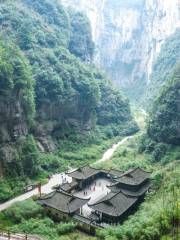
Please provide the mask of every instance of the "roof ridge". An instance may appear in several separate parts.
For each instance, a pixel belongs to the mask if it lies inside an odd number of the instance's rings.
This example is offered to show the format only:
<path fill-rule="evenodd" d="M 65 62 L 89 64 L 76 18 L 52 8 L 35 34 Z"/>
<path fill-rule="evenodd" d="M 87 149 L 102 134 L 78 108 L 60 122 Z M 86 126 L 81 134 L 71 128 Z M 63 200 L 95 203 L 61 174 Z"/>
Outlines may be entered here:
<path fill-rule="evenodd" d="M 63 193 L 65 195 L 71 196 L 73 195 L 63 190 L 58 190 L 60 189 L 56 190 L 58 193 Z"/>
<path fill-rule="evenodd" d="M 145 170 L 140 167 L 135 167 L 137 168 L 130 169 L 125 172 L 119 177 L 116 179 L 119 179 L 125 176 L 129 176 L 127 175 L 131 176 L 131 172 L 132 174 L 135 170 L 139 169 L 144 172 L 150 173 L 152 173 Z M 132 177 L 133 177 L 133 176 L 132 175 Z"/>
<path fill-rule="evenodd" d="M 111 168 L 111 170 L 120 171 L 121 172 L 125 172 L 123 170 L 115 169 L 116 168 Z"/>
<path fill-rule="evenodd" d="M 103 197 L 103 198 L 92 204 L 88 204 L 89 206 L 94 205 L 100 204 L 100 203 L 104 202 L 109 201 L 119 193 L 117 193 L 109 192 L 108 194 Z M 114 194 L 111 198 L 107 199 L 103 199 L 106 197 L 111 193 Z"/>
<path fill-rule="evenodd" d="M 139 169 L 144 172 L 151 173 L 150 171 L 146 171 L 146 170 L 138 166 L 139 167 L 137 167 L 133 169 L 131 169 L 133 170 L 129 172 L 134 172 L 135 170 Z"/>
<path fill-rule="evenodd" d="M 125 196 L 129 198 L 136 198 L 138 197 L 134 197 L 126 193 L 124 193 L 123 189 L 119 189 L 121 190 L 117 193 L 121 193 Z"/>
<path fill-rule="evenodd" d="M 43 200 L 48 199 L 55 195 L 57 191 L 56 190 L 52 192 L 43 197 L 41 197 L 37 200 Z"/>

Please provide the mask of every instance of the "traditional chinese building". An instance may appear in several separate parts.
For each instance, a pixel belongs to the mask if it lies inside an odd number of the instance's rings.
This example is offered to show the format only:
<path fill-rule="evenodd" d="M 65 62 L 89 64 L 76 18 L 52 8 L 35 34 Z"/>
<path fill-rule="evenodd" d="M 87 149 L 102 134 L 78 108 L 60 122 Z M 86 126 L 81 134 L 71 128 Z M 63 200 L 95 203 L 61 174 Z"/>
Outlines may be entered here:
<path fill-rule="evenodd" d="M 73 179 L 70 183 L 67 182 L 60 185 L 56 191 L 38 200 L 39 203 L 45 207 L 47 211 L 54 219 L 66 221 L 66 220 L 70 219 L 78 223 L 78 227 L 95 234 L 95 227 L 104 227 L 110 224 L 122 223 L 127 217 L 135 211 L 137 207 L 142 201 L 146 192 L 147 192 L 150 187 L 150 173 L 140 168 L 132 169 L 124 172 L 113 169 L 110 170 L 98 169 L 86 165 L 71 172 L 66 173 Z M 87 189 L 90 185 L 96 183 L 97 178 L 108 179 L 111 184 L 107 186 L 111 191 L 99 200 L 89 204 L 90 198 L 80 198 L 72 194 L 79 192 L 79 190 Z M 84 215 L 82 210 L 83 206 L 91 209 L 91 215 Z"/>
<path fill-rule="evenodd" d="M 80 189 L 82 189 L 92 183 L 95 179 L 102 178 L 109 178 L 116 179 L 120 177 L 123 173 L 123 171 L 115 170 L 114 169 L 108 170 L 94 168 L 88 165 L 87 165 L 73 171 L 69 173 L 67 173 L 69 177 L 72 177 L 73 181 L 77 183 L 76 187 L 77 187 Z"/>
<path fill-rule="evenodd" d="M 99 218 L 99 222 L 114 223 L 119 223 L 125 220 L 128 216 L 130 214 L 134 211 L 143 199 L 145 194 L 150 187 L 150 173 L 145 171 L 140 168 L 136 168 L 126 172 L 116 179 L 116 183 L 109 186 L 111 192 L 101 199 L 95 203 L 88 206 L 95 211 L 95 213 Z"/>
<path fill-rule="evenodd" d="M 73 178 L 72 182 L 68 183 L 70 182 L 66 182 L 61 185 L 60 184 L 57 188 L 60 190 L 70 193 L 74 190 L 78 188 L 78 182 L 74 179 Z"/>
<path fill-rule="evenodd" d="M 121 191 L 122 193 L 127 194 L 130 196 L 135 196 L 139 197 L 141 196 L 143 197 L 150 187 L 151 183 L 150 182 L 150 175 L 151 173 L 144 170 L 140 168 L 136 168 L 128 171 L 123 174 L 118 178 L 116 179 L 116 183 L 109 186 L 112 192 L 117 192 Z"/>
<path fill-rule="evenodd" d="M 123 221 L 131 212 L 135 206 L 135 205 L 137 202 L 138 198 L 129 196 L 121 192 L 113 193 L 115 192 L 111 192 L 108 194 L 103 198 L 94 204 L 88 206 L 91 208 L 95 211 L 95 213 L 99 218 L 99 222 L 103 222 L 111 224 L 114 223 L 119 223 Z"/>
<path fill-rule="evenodd" d="M 55 220 L 62 220 L 64 221 L 70 219 L 68 218 L 75 214 L 81 214 L 81 210 L 82 206 L 86 204 L 90 199 L 84 199 L 76 197 L 66 192 L 57 190 L 57 191 L 54 192 L 45 196 L 45 197 L 38 200 L 38 203 L 45 207 L 48 214 L 52 216 Z"/>

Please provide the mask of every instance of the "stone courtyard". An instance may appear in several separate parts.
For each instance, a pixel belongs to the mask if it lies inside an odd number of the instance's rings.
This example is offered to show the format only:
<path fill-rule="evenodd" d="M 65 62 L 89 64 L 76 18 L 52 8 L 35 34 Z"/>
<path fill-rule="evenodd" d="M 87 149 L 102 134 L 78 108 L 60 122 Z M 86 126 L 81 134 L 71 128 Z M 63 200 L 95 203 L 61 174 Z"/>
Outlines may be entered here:
<path fill-rule="evenodd" d="M 92 204 L 96 202 L 101 199 L 109 193 L 110 191 L 107 186 L 112 184 L 112 182 L 110 179 L 104 178 L 101 178 L 94 180 L 89 186 L 80 191 L 76 191 L 72 194 L 75 196 L 81 198 L 90 198 L 89 202 L 87 203 Z M 92 211 L 92 209 L 86 204 L 82 207 L 82 210 L 81 214 L 86 217 L 88 217 L 91 215 Z"/>

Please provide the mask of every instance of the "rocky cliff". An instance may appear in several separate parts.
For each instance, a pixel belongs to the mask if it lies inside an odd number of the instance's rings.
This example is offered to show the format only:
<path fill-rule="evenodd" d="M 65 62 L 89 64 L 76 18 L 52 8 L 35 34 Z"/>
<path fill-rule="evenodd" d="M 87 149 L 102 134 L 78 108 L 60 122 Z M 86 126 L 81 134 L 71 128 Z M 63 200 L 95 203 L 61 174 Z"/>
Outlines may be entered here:
<path fill-rule="evenodd" d="M 138 0 L 134 1 L 112 0 L 61 0 L 64 4 L 85 12 L 89 18 L 92 26 L 93 37 L 96 44 L 96 54 L 95 61 L 108 72 L 110 76 L 125 92 L 132 100 L 139 100 L 146 85 L 150 82 L 153 63 L 156 59 L 160 51 L 162 45 L 168 36 L 175 32 L 176 29 L 180 27 L 180 4 L 179 0 Z"/>
<path fill-rule="evenodd" d="M 91 37 L 91 28 L 88 19 L 82 14 L 67 10 L 55 0 L 19 0 L 0 3 L 0 29 L 1 33 L 0 46 L 0 176 L 3 168 L 5 173 L 10 169 L 10 171 L 14 170 L 12 176 L 25 174 L 31 177 L 36 171 L 35 167 L 30 173 L 25 170 L 33 169 L 34 163 L 38 152 L 36 146 L 36 142 L 41 152 L 54 152 L 59 146 L 60 141 L 72 139 L 76 139 L 77 135 L 89 136 L 95 132 L 97 125 L 106 135 L 105 128 L 110 132 L 112 136 L 129 134 L 137 130 L 137 126 L 133 121 L 130 111 L 129 103 L 126 99 L 122 97 L 120 92 L 112 87 L 107 77 L 92 64 L 91 60 L 93 56 L 94 48 L 94 44 Z M 16 49 L 15 54 L 12 49 Z"/>

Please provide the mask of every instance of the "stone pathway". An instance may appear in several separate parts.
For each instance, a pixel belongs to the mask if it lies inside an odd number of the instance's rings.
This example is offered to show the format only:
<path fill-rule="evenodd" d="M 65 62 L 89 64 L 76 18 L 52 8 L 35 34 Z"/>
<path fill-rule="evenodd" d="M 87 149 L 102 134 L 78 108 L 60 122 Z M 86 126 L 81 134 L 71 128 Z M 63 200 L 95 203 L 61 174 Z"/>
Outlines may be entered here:
<path fill-rule="evenodd" d="M 63 173 L 59 173 L 61 174 L 56 174 L 52 176 L 48 183 L 42 186 L 42 194 L 47 194 L 53 191 L 53 187 L 57 185 L 62 183 L 63 180 L 62 175 L 65 179 L 66 176 L 66 180 L 71 183 L 72 179 L 73 178 L 69 177 Z M 38 190 L 37 188 L 33 190 L 19 196 L 0 205 L 0 211 L 2 211 L 6 209 L 16 202 L 23 201 L 32 197 L 35 195 L 38 195 Z"/>

